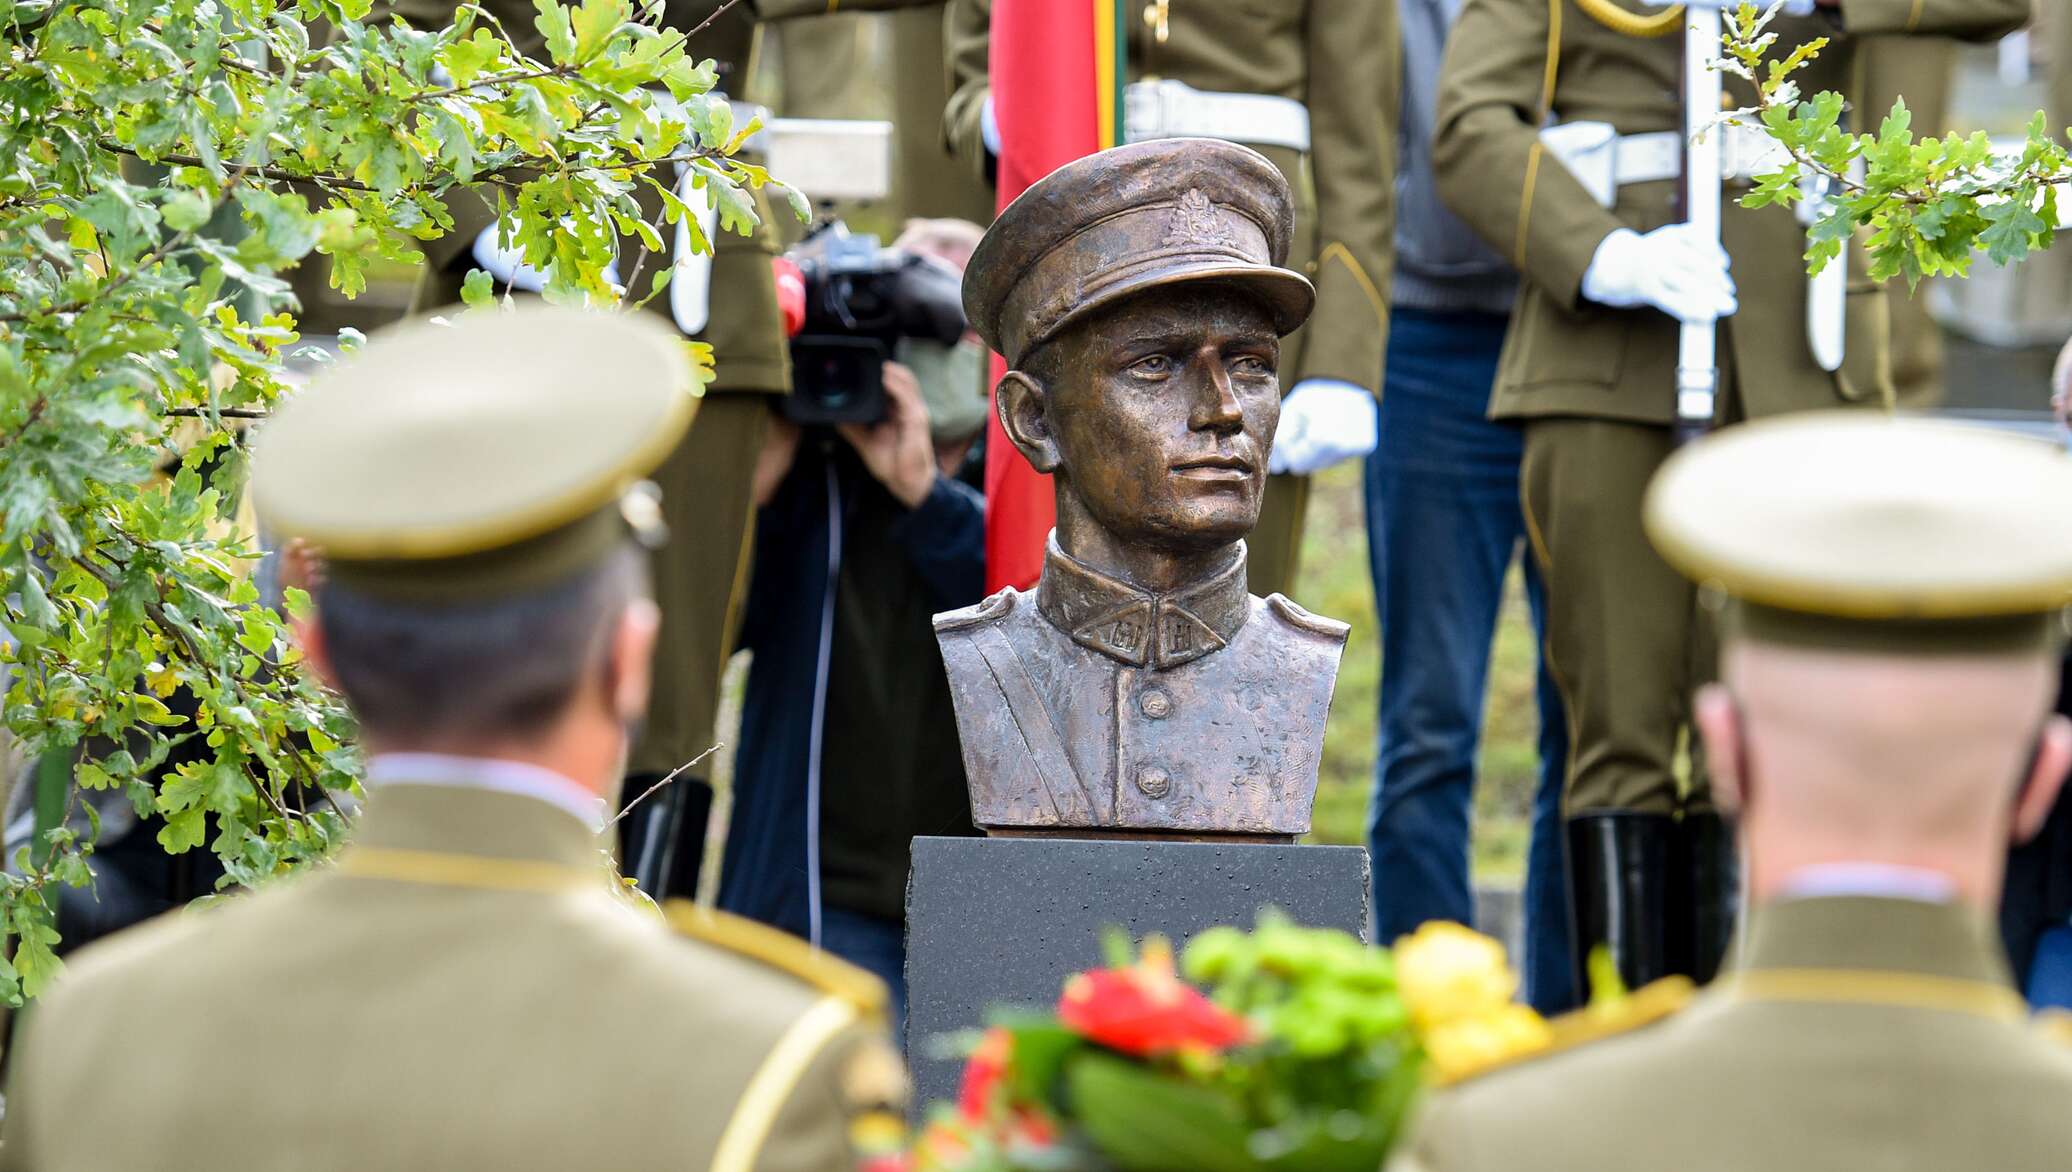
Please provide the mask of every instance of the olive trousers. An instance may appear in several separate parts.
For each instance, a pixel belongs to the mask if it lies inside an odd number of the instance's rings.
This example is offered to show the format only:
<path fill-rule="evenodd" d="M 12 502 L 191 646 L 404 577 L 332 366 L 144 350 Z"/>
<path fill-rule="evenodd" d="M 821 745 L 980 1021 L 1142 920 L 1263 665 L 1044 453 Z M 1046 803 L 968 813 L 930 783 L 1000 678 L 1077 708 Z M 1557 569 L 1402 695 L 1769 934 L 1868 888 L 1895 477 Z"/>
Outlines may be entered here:
<path fill-rule="evenodd" d="M 1262 597 L 1279 592 L 1300 603 L 1295 590 L 1311 482 L 1309 476 L 1270 475 L 1263 498 L 1259 520 L 1247 539 L 1248 587 L 1251 593 Z"/>
<path fill-rule="evenodd" d="M 1527 420 L 1520 489 L 1529 540 L 1545 581 L 1547 605 L 1545 661 L 1565 700 L 1570 732 L 1564 807 L 1567 816 L 1614 811 L 1662 814 L 1712 811 L 1700 746 L 1690 724 L 1690 703 L 1695 689 L 1715 676 L 1717 650 L 1711 617 L 1700 605 L 1698 588 L 1663 561 L 1642 530 L 1642 498 L 1652 475 L 1673 449 L 1670 428 L 1603 419 L 1559 417 Z M 1688 749 L 1688 777 L 1679 777 L 1679 751 Z"/>

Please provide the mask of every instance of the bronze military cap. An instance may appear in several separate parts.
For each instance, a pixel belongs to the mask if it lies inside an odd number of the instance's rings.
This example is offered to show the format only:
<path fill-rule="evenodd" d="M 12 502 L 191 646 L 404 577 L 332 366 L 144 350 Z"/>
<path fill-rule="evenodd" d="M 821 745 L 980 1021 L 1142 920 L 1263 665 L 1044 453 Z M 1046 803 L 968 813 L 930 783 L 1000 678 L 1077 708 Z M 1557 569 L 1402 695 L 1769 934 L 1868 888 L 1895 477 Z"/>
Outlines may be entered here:
<path fill-rule="evenodd" d="M 1013 364 L 1079 318 L 1132 293 L 1175 282 L 1209 280 L 1243 285 L 1256 291 L 1269 305 L 1283 336 L 1299 327 L 1314 307 L 1315 290 L 1305 277 L 1284 267 L 1294 227 L 1289 185 L 1272 163 L 1250 148 L 1220 140 L 1179 138 L 1157 140 L 1110 149 L 1066 164 L 1022 193 L 987 230 L 966 272 L 964 300 L 967 317 L 987 343 Z"/>
<path fill-rule="evenodd" d="M 1730 599 L 1727 630 L 1772 642 L 1903 654 L 1974 653 L 2048 645 L 2062 638 L 2064 613 L 2072 594 L 2072 460 L 2051 444 L 1974 425 L 1855 411 L 1798 414 L 1729 428 L 1676 453 L 1649 486 L 1644 514 L 1647 531 L 1665 558 L 1688 577 Z"/>
<path fill-rule="evenodd" d="M 277 411 L 258 436 L 251 487 L 260 520 L 279 538 L 302 538 L 321 548 L 333 579 L 374 593 L 430 601 L 456 601 L 541 588 L 604 558 L 631 534 L 659 529 L 658 509 L 640 481 L 676 446 L 696 407 L 693 373 L 683 340 L 639 314 L 533 307 L 461 316 L 452 326 L 421 320 L 380 332 L 361 350 L 328 368 Z"/>

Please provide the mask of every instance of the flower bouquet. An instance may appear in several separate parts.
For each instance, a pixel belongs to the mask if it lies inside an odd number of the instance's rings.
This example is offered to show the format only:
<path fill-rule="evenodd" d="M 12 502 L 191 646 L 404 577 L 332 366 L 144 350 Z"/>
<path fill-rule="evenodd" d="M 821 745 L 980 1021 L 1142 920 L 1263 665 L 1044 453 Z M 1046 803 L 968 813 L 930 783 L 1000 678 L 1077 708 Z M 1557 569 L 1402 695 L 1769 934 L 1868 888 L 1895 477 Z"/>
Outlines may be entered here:
<path fill-rule="evenodd" d="M 938 1106 L 915 1144 L 910 1165 L 921 1172 L 1181 1172 L 1248 1172 L 1260 1169 L 1375 1172 L 1396 1141 L 1419 1090 L 1547 1043 L 1547 1025 L 1533 1011 L 1510 1002 L 1517 983 L 1497 943 L 1454 924 L 1430 923 L 1389 951 L 1368 947 L 1342 932 L 1304 928 L 1268 911 L 1252 932 L 1217 927 L 1194 938 L 1177 964 L 1169 943 L 1155 936 L 1133 951 L 1126 939 L 1109 941 L 1109 967 L 1070 977 L 1053 1014 L 1002 1016 L 969 1055 L 957 1104 Z"/>

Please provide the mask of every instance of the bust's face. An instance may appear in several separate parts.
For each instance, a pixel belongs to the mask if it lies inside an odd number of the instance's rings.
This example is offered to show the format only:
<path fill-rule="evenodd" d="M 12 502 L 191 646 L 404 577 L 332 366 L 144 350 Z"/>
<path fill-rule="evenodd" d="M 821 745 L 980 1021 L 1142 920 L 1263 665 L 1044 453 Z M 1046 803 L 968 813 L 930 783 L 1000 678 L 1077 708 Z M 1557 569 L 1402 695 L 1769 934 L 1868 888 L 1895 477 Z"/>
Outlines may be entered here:
<path fill-rule="evenodd" d="M 1050 425 L 1067 491 L 1077 496 L 1093 519 L 1121 539 L 1179 551 L 1211 548 L 1241 540 L 1258 520 L 1271 445 L 1279 417 L 1278 336 L 1266 307 L 1236 288 L 1205 284 L 1147 291 L 1079 323 L 1055 340 L 1046 382 Z"/>

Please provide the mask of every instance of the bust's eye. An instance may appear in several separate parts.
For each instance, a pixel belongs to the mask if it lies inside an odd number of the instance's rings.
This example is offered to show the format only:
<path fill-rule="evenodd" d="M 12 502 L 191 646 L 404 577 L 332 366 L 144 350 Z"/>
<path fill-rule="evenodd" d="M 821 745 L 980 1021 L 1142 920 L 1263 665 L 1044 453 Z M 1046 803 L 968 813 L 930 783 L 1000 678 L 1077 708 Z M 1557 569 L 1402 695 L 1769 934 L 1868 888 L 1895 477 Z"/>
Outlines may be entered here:
<path fill-rule="evenodd" d="M 1238 374 L 1251 377 L 1267 376 L 1273 373 L 1271 366 L 1262 356 L 1247 354 L 1236 357 L 1231 364 L 1231 369 Z"/>
<path fill-rule="evenodd" d="M 1152 354 L 1138 360 L 1129 367 L 1130 372 L 1140 378 L 1165 378 L 1174 373 L 1177 368 L 1176 364 L 1170 356 L 1162 354 Z"/>

